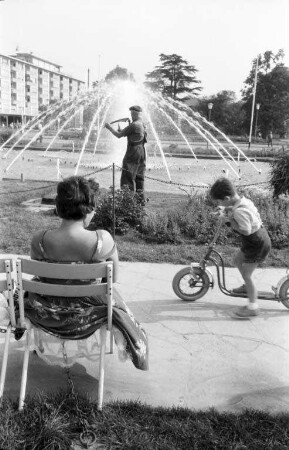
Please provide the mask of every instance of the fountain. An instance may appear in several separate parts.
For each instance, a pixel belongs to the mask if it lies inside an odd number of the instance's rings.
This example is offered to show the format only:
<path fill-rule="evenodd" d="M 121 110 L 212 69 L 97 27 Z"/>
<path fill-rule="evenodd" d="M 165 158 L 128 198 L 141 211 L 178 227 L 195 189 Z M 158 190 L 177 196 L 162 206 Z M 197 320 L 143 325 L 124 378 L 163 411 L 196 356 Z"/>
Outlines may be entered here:
<path fill-rule="evenodd" d="M 126 139 L 117 140 L 108 133 L 104 126 L 105 121 L 111 122 L 128 113 L 128 108 L 133 104 L 142 104 L 144 113 L 143 118 L 148 130 L 147 163 L 148 178 L 172 186 L 200 184 L 200 147 L 206 154 L 206 147 L 215 152 L 215 158 L 206 163 L 203 173 L 208 173 L 205 184 L 213 181 L 213 177 L 227 175 L 239 180 L 247 178 L 251 180 L 255 173 L 261 174 L 263 170 L 217 127 L 183 103 L 169 99 L 129 81 L 119 81 L 112 85 L 103 83 L 98 90 L 91 90 L 80 94 L 68 101 L 59 101 L 40 114 L 14 133 L 0 148 L 3 153 L 5 177 L 8 173 L 14 178 L 25 172 L 23 178 L 29 174 L 29 178 L 36 179 L 55 180 L 74 174 L 86 175 L 88 171 L 104 170 L 114 164 L 119 170 L 126 147 Z M 81 138 L 69 143 L 69 148 L 60 139 L 61 132 L 69 126 L 82 109 L 86 111 L 88 107 L 92 112 L 90 121 Z M 50 134 L 46 148 L 34 148 L 39 136 Z M 43 129 L 34 131 L 41 121 Z M 232 156 L 230 149 L 237 151 L 237 157 Z M 33 170 L 27 168 L 28 163 L 39 170 Z M 111 180 L 106 173 L 107 185 L 111 185 Z M 210 175 L 209 170 L 214 163 L 216 167 Z M 173 144 L 178 152 L 169 151 Z M 97 130 L 95 140 L 91 135 Z M 102 179 L 106 177 L 102 174 L 97 175 Z M 184 146 L 185 150 L 180 150 L 179 146 Z"/>

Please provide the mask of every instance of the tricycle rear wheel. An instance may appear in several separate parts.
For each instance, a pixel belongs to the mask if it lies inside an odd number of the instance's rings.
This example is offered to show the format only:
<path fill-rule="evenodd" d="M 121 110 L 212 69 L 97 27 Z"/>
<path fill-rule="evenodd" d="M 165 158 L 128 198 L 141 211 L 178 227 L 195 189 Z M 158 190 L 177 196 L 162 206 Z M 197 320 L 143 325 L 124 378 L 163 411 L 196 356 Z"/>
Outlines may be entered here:
<path fill-rule="evenodd" d="M 208 275 L 202 268 L 198 267 L 187 267 L 182 269 L 174 276 L 172 284 L 173 289 L 176 295 L 185 301 L 195 301 L 200 298 L 204 296 L 207 292 L 210 286 L 210 280 Z"/>
<path fill-rule="evenodd" d="M 284 306 L 289 309 L 289 278 L 282 283 L 282 284 L 279 291 L 279 297 Z"/>

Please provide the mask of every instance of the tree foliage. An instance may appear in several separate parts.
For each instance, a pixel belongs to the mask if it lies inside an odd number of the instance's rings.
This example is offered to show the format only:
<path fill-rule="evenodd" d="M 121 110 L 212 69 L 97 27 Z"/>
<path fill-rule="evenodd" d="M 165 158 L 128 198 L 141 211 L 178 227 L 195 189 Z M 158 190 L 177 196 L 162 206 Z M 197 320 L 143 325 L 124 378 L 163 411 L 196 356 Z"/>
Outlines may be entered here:
<path fill-rule="evenodd" d="M 135 81 L 134 76 L 133 74 L 129 72 L 126 68 L 123 68 L 117 65 L 117 66 L 106 75 L 105 80 L 107 82 L 111 82 L 119 80 L 126 80 Z"/>
<path fill-rule="evenodd" d="M 229 90 L 223 90 L 212 96 L 201 98 L 197 106 L 197 111 L 205 117 L 208 118 L 208 104 L 212 102 L 213 106 L 211 113 L 211 121 L 226 134 L 235 135 L 240 135 L 244 133 L 243 125 L 244 117 L 244 112 L 242 108 L 242 102 L 236 100 L 236 96 L 234 92 Z"/>
<path fill-rule="evenodd" d="M 179 55 L 175 54 L 168 55 L 161 53 L 159 56 L 161 65 L 156 66 L 154 70 L 146 74 L 147 82 L 146 80 L 145 85 L 153 90 L 161 92 L 163 96 L 171 97 L 175 100 L 183 101 L 188 98 L 188 94 L 193 95 L 198 95 L 201 90 L 200 82 L 196 77 L 197 70 L 194 65 L 189 65 L 188 62 Z"/>
<path fill-rule="evenodd" d="M 284 121 L 289 118 L 289 68 L 283 65 L 284 51 L 280 50 L 274 55 L 272 51 L 267 51 L 258 57 L 258 70 L 255 102 L 260 104 L 260 108 L 258 116 L 258 127 L 265 138 L 270 130 L 283 136 L 285 130 Z M 255 70 L 257 61 L 257 57 L 253 62 L 249 75 L 245 81 L 245 85 L 242 92 L 243 96 L 245 116 L 244 125 L 248 130 L 250 125 L 253 96 Z M 256 113 L 255 115 L 255 126 L 256 124 Z"/>

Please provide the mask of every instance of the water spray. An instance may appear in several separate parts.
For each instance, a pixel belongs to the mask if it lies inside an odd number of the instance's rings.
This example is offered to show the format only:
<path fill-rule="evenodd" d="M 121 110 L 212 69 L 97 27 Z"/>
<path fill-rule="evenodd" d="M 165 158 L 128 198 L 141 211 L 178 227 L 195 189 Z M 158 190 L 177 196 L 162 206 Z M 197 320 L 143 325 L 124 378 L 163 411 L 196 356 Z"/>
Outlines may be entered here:
<path fill-rule="evenodd" d="M 189 124 L 197 131 L 199 135 L 203 137 L 216 151 L 226 163 L 230 168 L 239 180 L 240 179 L 240 175 L 235 170 L 229 162 L 229 161 L 225 159 L 221 152 L 219 150 L 207 137 L 199 128 L 183 111 L 179 111 L 174 105 L 169 102 L 166 102 L 167 106 L 171 108 L 173 111 L 177 113 Z M 161 101 L 165 102 L 165 101 L 161 99 Z"/>
<path fill-rule="evenodd" d="M 12 161 L 5 170 L 5 172 L 7 172 L 20 156 L 24 153 L 27 148 L 29 148 L 30 144 L 37 140 L 42 133 L 54 123 L 56 122 L 59 116 L 57 116 L 44 126 L 42 130 L 37 133 L 30 141 L 19 153 Z M 64 109 L 63 114 L 67 114 L 71 108 L 71 106 L 69 106 L 65 111 Z"/>
<path fill-rule="evenodd" d="M 205 125 L 207 125 L 212 128 L 220 134 L 229 143 L 238 151 L 238 155 L 241 154 L 252 166 L 260 175 L 261 173 L 261 169 L 258 169 L 251 161 L 249 157 L 238 147 L 235 144 L 231 139 L 211 122 L 209 121 L 199 113 L 193 111 L 186 105 L 174 100 L 170 100 L 168 101 L 173 102 L 190 112 L 196 118 L 201 120 L 207 124 Z"/>
<path fill-rule="evenodd" d="M 147 117 L 151 128 L 156 140 L 158 148 L 159 148 L 161 156 L 163 160 L 163 163 L 167 172 L 168 177 L 171 182 L 171 177 L 166 160 L 162 147 L 162 146 L 157 134 L 152 122 L 151 118 L 147 110 L 146 109 L 145 113 Z"/>
<path fill-rule="evenodd" d="M 45 155 L 47 152 L 51 147 L 61 132 L 72 120 L 79 112 L 82 108 L 84 106 L 85 106 L 90 103 L 90 99 L 86 99 L 86 101 L 85 105 L 83 105 L 79 106 L 79 108 L 75 110 L 73 114 L 67 119 L 57 131 L 56 135 L 53 138 L 47 147 L 44 153 Z M 74 145 L 73 146 L 74 148 Z"/>
<path fill-rule="evenodd" d="M 105 101 L 109 99 L 111 96 L 111 94 L 109 94 L 103 99 L 100 106 L 95 113 L 92 120 L 88 131 L 85 138 L 79 157 L 76 167 L 74 175 L 77 175 L 80 163 L 87 143 L 93 127 L 96 121 L 99 116 L 100 111 L 105 103 Z"/>
<path fill-rule="evenodd" d="M 159 108 L 159 109 L 173 125 L 177 130 L 182 137 L 192 153 L 192 154 L 198 163 L 199 162 L 195 153 L 192 147 L 188 141 L 186 137 L 183 133 L 182 131 L 169 115 L 166 112 L 163 108 Z"/>
<path fill-rule="evenodd" d="M 100 127 L 98 131 L 97 137 L 94 148 L 93 154 L 97 153 L 96 152 L 96 149 L 100 138 L 100 134 L 102 129 L 108 112 L 111 106 L 112 102 L 111 101 L 106 109 L 101 122 L 100 125 Z"/>

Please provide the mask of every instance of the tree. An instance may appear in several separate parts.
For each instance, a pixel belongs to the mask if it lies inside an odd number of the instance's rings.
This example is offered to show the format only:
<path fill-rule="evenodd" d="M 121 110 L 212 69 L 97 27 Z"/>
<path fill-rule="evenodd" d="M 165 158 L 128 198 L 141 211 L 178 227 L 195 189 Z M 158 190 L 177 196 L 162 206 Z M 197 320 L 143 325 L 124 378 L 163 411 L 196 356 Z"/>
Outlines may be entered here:
<path fill-rule="evenodd" d="M 233 91 L 223 90 L 215 95 L 208 97 L 204 97 L 200 99 L 196 110 L 205 117 L 207 118 L 208 114 L 208 104 L 212 102 L 213 106 L 211 116 L 211 121 L 223 132 L 230 135 L 241 135 L 244 131 L 243 129 L 244 113 L 242 109 L 243 103 L 236 100 L 236 96 Z"/>
<path fill-rule="evenodd" d="M 275 55 L 270 51 L 266 51 L 263 56 L 261 54 L 258 59 L 258 71 L 256 91 L 256 98 L 255 102 L 260 104 L 260 108 L 258 116 L 258 123 L 263 137 L 266 137 L 269 131 L 283 135 L 285 131 L 284 127 L 284 123 L 289 117 L 289 68 L 284 66 L 283 62 L 284 54 L 284 50 L 280 50 Z M 250 124 L 253 97 L 254 77 L 257 58 L 253 62 L 251 71 L 245 82 L 245 86 L 242 92 L 243 96 L 245 116 L 244 125 L 248 131 Z"/>
<path fill-rule="evenodd" d="M 147 82 L 146 80 L 145 85 L 153 90 L 156 90 L 161 92 L 163 96 L 171 97 L 175 100 L 183 101 L 190 97 L 185 94 L 198 95 L 201 90 L 200 81 L 196 79 L 197 70 L 194 65 L 189 65 L 187 61 L 177 54 L 166 55 L 162 53 L 159 55 L 161 64 L 155 67 L 153 71 L 146 74 Z"/>
<path fill-rule="evenodd" d="M 128 72 L 128 70 L 117 65 L 117 66 L 106 75 L 105 80 L 106 82 L 110 82 L 120 80 L 126 80 L 135 81 L 134 76 L 132 73 Z"/>

